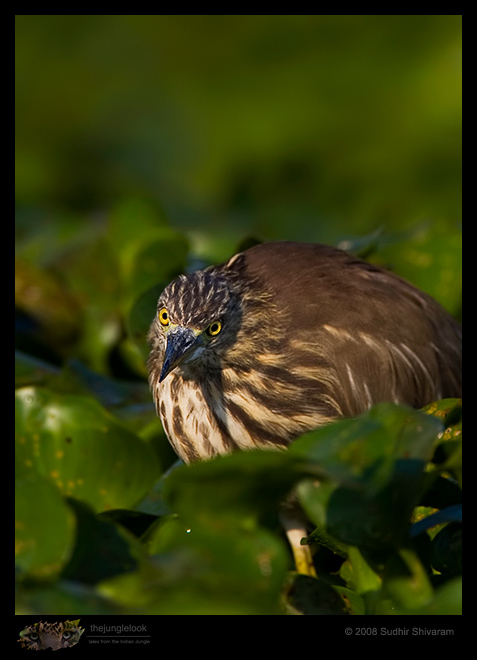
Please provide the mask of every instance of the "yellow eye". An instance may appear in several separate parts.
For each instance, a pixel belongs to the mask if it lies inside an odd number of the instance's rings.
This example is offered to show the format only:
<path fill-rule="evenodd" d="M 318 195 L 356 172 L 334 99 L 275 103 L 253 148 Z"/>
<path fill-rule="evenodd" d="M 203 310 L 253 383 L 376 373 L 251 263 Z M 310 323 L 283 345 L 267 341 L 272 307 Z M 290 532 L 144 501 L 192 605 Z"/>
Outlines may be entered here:
<path fill-rule="evenodd" d="M 166 308 L 162 308 L 158 313 L 158 317 L 160 322 L 163 327 L 167 327 L 170 323 L 170 321 L 168 313 Z"/>
<path fill-rule="evenodd" d="M 206 331 L 206 334 L 211 337 L 217 336 L 221 331 L 222 329 L 222 324 L 220 321 L 216 321 L 209 326 Z"/>

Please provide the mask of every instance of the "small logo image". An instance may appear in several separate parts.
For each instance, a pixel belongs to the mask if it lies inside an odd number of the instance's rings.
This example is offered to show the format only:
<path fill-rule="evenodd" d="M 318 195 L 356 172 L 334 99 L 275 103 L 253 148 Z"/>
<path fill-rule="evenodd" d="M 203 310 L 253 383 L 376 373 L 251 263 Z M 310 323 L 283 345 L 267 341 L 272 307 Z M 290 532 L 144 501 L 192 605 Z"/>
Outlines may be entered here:
<path fill-rule="evenodd" d="M 17 641 L 21 643 L 22 647 L 32 650 L 45 650 L 49 648 L 56 650 L 70 647 L 77 644 L 84 630 L 79 625 L 80 619 L 73 621 L 68 621 L 56 623 L 51 623 L 41 622 L 33 624 L 27 627 L 20 632 L 20 637 Z"/>

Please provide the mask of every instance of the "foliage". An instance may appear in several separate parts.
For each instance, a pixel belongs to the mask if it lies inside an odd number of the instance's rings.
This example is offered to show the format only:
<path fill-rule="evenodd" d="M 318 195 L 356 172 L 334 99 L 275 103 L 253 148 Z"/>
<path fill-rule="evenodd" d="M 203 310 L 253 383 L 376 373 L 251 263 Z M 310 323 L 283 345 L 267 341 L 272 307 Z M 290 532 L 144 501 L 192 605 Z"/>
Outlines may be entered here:
<path fill-rule="evenodd" d="M 24 424 L 20 409 L 17 443 L 20 453 L 16 500 L 17 554 L 20 611 L 60 612 L 65 602 L 77 612 L 178 613 L 279 613 L 283 612 L 362 613 L 459 613 L 461 535 L 458 517 L 461 436 L 457 426 L 460 421 L 460 403 L 449 399 L 438 406 L 454 419 L 447 438 L 437 417 L 391 404 L 380 404 L 359 418 L 342 421 L 316 431 L 297 441 L 287 452 L 259 451 L 241 453 L 174 470 L 148 495 L 156 465 L 145 445 L 118 422 L 100 429 L 93 442 L 85 441 L 83 423 L 68 426 L 51 417 L 52 403 L 45 407 L 42 402 L 62 399 L 45 389 L 32 395 L 29 387 L 18 390 L 22 401 L 30 395 L 47 414 L 33 429 Z M 317 561 L 319 581 L 296 576 L 286 580 L 291 560 L 276 519 L 279 504 L 294 485 L 304 509 L 317 528 L 307 540 L 314 545 L 319 539 Z M 69 397 L 75 400 L 76 410 L 87 421 L 91 402 L 87 397 Z M 130 471 L 122 472 L 120 457 L 128 449 Z M 87 482 L 76 490 L 71 468 Z M 420 525 L 419 535 L 412 534 L 415 526 Z M 438 509 L 440 520 L 432 519 Z"/>
<path fill-rule="evenodd" d="M 241 613 L 246 614 L 315 613 L 354 614 L 453 613 L 460 612 L 461 476 L 461 404 L 455 400 L 437 402 L 421 412 L 392 404 L 380 404 L 359 418 L 340 421 L 298 439 L 287 451 L 251 451 L 223 457 L 209 462 L 169 469 L 174 459 L 157 420 L 144 379 L 145 337 L 160 286 L 191 263 L 186 239 L 169 227 L 156 206 L 128 199 L 113 210 L 103 232 L 85 237 L 74 231 L 32 254 L 32 233 L 19 250 L 19 345 L 16 363 L 16 546 L 19 613 Z M 314 528 L 307 539 L 314 551 L 319 580 L 293 574 L 291 555 L 277 519 L 278 505 L 293 488 Z M 378 244 L 372 258 L 383 258 Z M 359 250 L 363 241 L 348 246 Z"/>

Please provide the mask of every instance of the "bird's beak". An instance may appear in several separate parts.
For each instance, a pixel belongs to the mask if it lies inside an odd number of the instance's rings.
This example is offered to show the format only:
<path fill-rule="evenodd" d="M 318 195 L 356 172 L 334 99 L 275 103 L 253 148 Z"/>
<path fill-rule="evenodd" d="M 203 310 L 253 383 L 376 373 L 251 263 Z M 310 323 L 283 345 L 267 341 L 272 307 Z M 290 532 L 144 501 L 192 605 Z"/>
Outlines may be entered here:
<path fill-rule="evenodd" d="M 165 354 L 159 381 L 162 382 L 172 370 L 186 358 L 197 346 L 200 340 L 197 332 L 190 328 L 179 326 L 175 328 L 171 328 L 167 335 L 167 342 Z"/>

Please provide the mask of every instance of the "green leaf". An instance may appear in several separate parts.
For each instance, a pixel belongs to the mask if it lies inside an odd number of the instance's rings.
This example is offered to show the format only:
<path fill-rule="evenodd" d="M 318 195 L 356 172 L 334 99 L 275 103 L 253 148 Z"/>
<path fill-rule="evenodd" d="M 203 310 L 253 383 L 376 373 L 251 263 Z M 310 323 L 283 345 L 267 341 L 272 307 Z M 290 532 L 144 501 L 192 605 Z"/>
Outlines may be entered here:
<path fill-rule="evenodd" d="M 139 246 L 146 244 L 150 237 L 155 235 L 168 224 L 163 211 L 155 201 L 151 201 L 144 198 L 131 196 L 120 200 L 111 210 L 108 221 L 108 236 L 114 252 L 119 255 L 123 271 L 132 271 L 133 260 Z"/>
<path fill-rule="evenodd" d="M 97 511 L 113 508 L 125 508 L 133 506 L 147 491 L 152 485 L 159 472 L 159 467 L 153 450 L 119 422 L 90 397 L 71 395 L 61 395 L 45 389 L 33 388 L 24 388 L 16 391 L 16 467 L 19 474 L 39 474 L 52 480 L 64 494 L 86 501 Z"/>
<path fill-rule="evenodd" d="M 426 602 L 420 606 L 412 609 L 407 609 L 403 606 L 394 608 L 393 614 L 432 615 L 462 615 L 462 578 L 457 578 L 446 583 L 436 590 L 433 596 Z"/>
<path fill-rule="evenodd" d="M 346 613 L 345 599 L 341 597 L 342 593 L 341 589 L 336 589 L 332 586 L 323 580 L 318 580 L 309 576 L 298 574 L 290 574 L 286 589 L 286 600 L 288 613 L 294 614 L 317 615 L 341 615 Z"/>
<path fill-rule="evenodd" d="M 48 480 L 35 474 L 17 480 L 15 490 L 15 548 L 16 564 L 20 571 L 35 579 L 50 580 L 57 577 L 72 553 L 75 535 L 75 517 L 69 506 L 65 503 L 58 489 Z"/>
<path fill-rule="evenodd" d="M 461 312 L 462 289 L 462 232 L 458 226 L 442 225 L 437 222 L 426 222 L 418 224 L 403 235 L 397 235 L 388 239 L 388 244 L 384 246 L 384 239 L 381 243 L 377 255 L 373 256 L 373 261 L 389 267 L 440 302 L 452 315 L 457 315 Z"/>
<path fill-rule="evenodd" d="M 413 524 L 411 531 L 411 537 L 414 537 L 425 531 L 443 523 L 454 522 L 462 522 L 462 504 L 446 507 L 440 511 L 434 512 L 418 521 Z"/>
<path fill-rule="evenodd" d="M 147 377 L 147 373 L 146 364 L 150 349 L 147 340 L 147 335 L 151 324 L 157 312 L 156 309 L 159 296 L 167 284 L 167 281 L 163 281 L 141 293 L 135 300 L 130 309 L 126 319 L 127 340 L 129 343 L 129 362 L 133 362 L 137 371 Z"/>
<path fill-rule="evenodd" d="M 155 575 L 122 576 L 103 585 L 102 592 L 110 597 L 125 587 L 130 593 L 132 603 L 148 594 L 147 612 L 158 614 L 280 614 L 280 595 L 289 559 L 285 544 L 268 530 L 258 526 L 239 526 L 221 516 L 216 520 L 199 516 L 191 528 L 187 527 L 185 522 L 180 516 L 167 518 L 159 523 L 154 531 L 148 535 L 148 548 L 154 555 Z M 150 588 L 150 583 L 155 584 L 155 591 Z"/>
<path fill-rule="evenodd" d="M 462 489 L 462 399 L 445 399 L 434 403 L 423 409 L 424 412 L 441 420 L 445 428 L 439 437 L 439 443 L 436 449 L 433 461 L 436 465 L 434 470 L 445 474 L 451 474 L 457 481 Z"/>
<path fill-rule="evenodd" d="M 256 450 L 217 457 L 213 460 L 180 467 L 172 473 L 164 482 L 164 497 L 170 508 L 188 520 L 195 521 L 224 519 L 235 520 L 240 524 L 255 525 L 257 521 L 270 514 L 276 514 L 279 503 L 284 499 L 301 475 L 299 461 L 287 452 Z"/>
<path fill-rule="evenodd" d="M 145 555 L 144 550 L 139 541 L 122 527 L 95 515 L 85 503 L 69 498 L 69 503 L 76 516 L 77 526 L 77 539 L 72 555 L 62 574 L 62 578 L 73 580 L 86 584 L 94 584 L 114 575 L 133 571 L 138 566 L 139 558 Z"/>
<path fill-rule="evenodd" d="M 431 563 L 434 569 L 442 574 L 456 576 L 462 574 L 462 524 L 459 522 L 451 522 L 438 532 L 432 541 L 431 552 Z"/>
<path fill-rule="evenodd" d="M 135 299 L 145 291 L 163 281 L 168 281 L 184 270 L 189 247 L 187 239 L 181 234 L 168 227 L 163 212 L 155 204 L 143 199 L 129 198 L 120 202 L 112 211 L 109 220 L 109 230 L 108 235 L 111 246 L 120 266 L 120 275 L 122 283 L 122 311 L 127 313 Z"/>
<path fill-rule="evenodd" d="M 430 579 L 416 551 L 410 547 L 403 547 L 387 562 L 383 576 L 383 591 L 391 597 L 397 606 L 410 610 L 416 609 L 429 603 L 434 595 Z"/>
<path fill-rule="evenodd" d="M 300 490 L 306 511 L 317 525 L 325 527 L 328 534 L 348 544 L 359 547 L 368 559 L 382 564 L 394 548 L 400 547 L 408 537 L 410 518 L 425 481 L 425 465 L 431 455 L 442 427 L 438 420 L 406 407 L 392 404 L 379 404 L 358 418 L 347 420 L 319 429 L 296 441 L 290 448 L 289 453 L 322 468 L 328 475 L 331 484 Z M 311 473 L 314 468 L 308 464 Z"/>
<path fill-rule="evenodd" d="M 36 587 L 29 585 L 27 589 L 22 583 L 17 588 L 15 610 L 17 614 L 26 614 L 57 615 L 62 612 L 67 615 L 72 612 L 79 614 L 107 614 L 122 613 L 120 607 L 114 602 L 105 598 L 99 594 L 96 588 L 67 580 L 58 580 L 53 584 L 43 585 Z"/>
<path fill-rule="evenodd" d="M 320 481 L 309 479 L 304 479 L 297 485 L 297 492 L 299 500 L 309 519 L 317 526 L 307 538 L 307 543 L 318 543 L 326 547 L 334 553 L 344 557 L 348 557 L 348 545 L 330 534 L 326 529 L 327 513 L 329 502 L 331 495 L 336 490 L 336 484 L 331 481 Z"/>
<path fill-rule="evenodd" d="M 254 614 L 279 612 L 279 595 L 290 559 L 286 546 L 283 541 L 264 527 L 265 523 L 273 529 L 278 528 L 278 507 L 300 475 L 297 461 L 285 452 L 271 451 L 249 451 L 216 458 L 210 461 L 179 467 L 164 480 L 164 499 L 176 516 L 164 519 L 145 535 L 149 551 L 154 554 L 156 564 L 168 578 L 160 577 L 159 588 L 163 596 L 150 605 L 150 612 L 159 613 L 217 613 L 221 612 Z"/>
<path fill-rule="evenodd" d="M 131 300 L 135 300 L 140 294 L 161 282 L 168 282 L 176 276 L 185 270 L 189 246 L 187 241 L 183 235 L 168 228 L 162 228 L 154 234 L 154 240 L 149 240 L 142 245 L 135 256 L 130 279 L 128 285 L 128 290 Z"/>
<path fill-rule="evenodd" d="M 358 547 L 350 546 L 348 550 L 348 559 L 342 565 L 340 569 L 340 575 L 346 583 L 349 588 L 360 595 L 369 594 L 373 592 L 378 592 L 381 588 L 382 580 L 368 564 L 360 553 Z"/>

